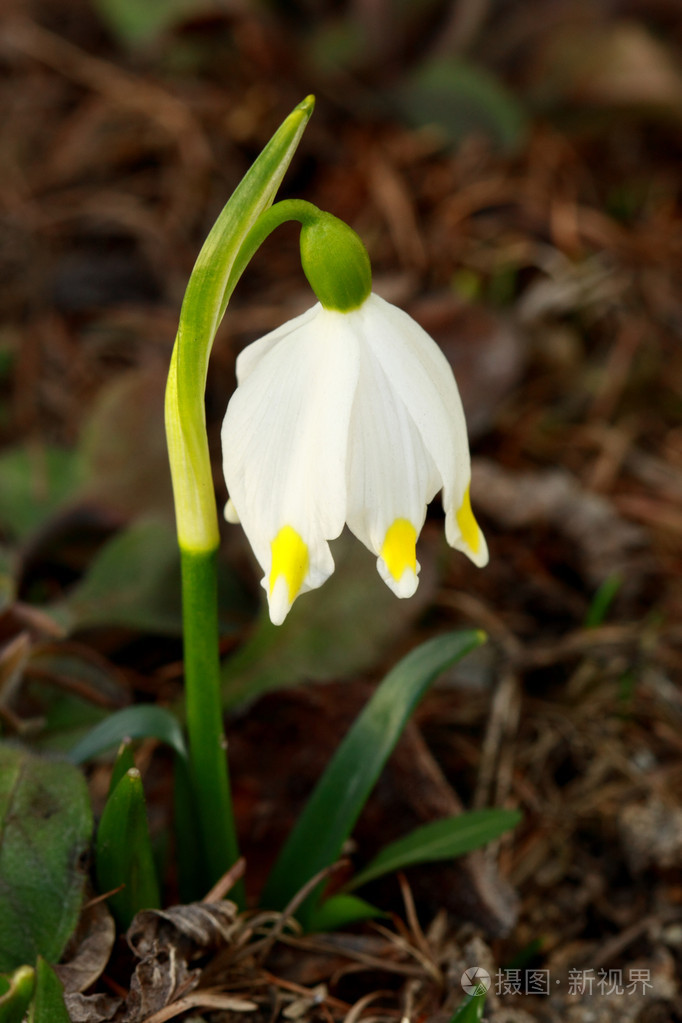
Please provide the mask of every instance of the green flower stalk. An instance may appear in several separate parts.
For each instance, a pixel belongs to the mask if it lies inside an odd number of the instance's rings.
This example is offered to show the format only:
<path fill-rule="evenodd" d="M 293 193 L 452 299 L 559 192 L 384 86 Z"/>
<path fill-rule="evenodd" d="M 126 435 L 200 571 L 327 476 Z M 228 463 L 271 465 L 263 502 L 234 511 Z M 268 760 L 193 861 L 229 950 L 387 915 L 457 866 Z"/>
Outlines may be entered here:
<path fill-rule="evenodd" d="M 204 400 L 208 361 L 213 341 L 233 289 L 247 262 L 238 259 L 243 243 L 260 215 L 270 206 L 312 112 L 314 100 L 309 96 L 288 116 L 247 173 L 221 213 L 200 252 L 185 293 L 166 391 L 165 422 L 175 504 L 178 541 L 181 555 L 186 699 L 190 762 L 207 873 L 205 880 L 207 889 L 237 860 L 238 852 L 229 785 L 220 698 L 216 558 L 219 541 L 218 521 L 206 432 Z"/>

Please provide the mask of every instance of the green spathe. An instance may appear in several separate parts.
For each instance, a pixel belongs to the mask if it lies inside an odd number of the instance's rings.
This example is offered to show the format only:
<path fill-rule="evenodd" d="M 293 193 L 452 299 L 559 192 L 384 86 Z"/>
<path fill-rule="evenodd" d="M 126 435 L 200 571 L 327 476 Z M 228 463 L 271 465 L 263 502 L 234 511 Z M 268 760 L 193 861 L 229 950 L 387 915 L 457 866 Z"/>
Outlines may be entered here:
<path fill-rule="evenodd" d="M 359 308 L 371 293 L 371 267 L 369 257 L 363 243 L 353 229 L 333 215 L 320 211 L 318 215 L 302 222 L 300 245 L 302 266 L 309 283 L 322 305 L 329 310 L 347 312 Z"/>

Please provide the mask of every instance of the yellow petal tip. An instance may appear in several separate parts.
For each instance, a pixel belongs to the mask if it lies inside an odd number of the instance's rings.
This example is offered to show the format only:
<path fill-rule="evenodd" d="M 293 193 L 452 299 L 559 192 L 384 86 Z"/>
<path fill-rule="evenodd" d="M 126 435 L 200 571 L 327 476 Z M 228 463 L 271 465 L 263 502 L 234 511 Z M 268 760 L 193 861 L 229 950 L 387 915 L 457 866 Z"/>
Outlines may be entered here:
<path fill-rule="evenodd" d="M 380 552 L 380 556 L 392 578 L 398 583 L 407 569 L 415 576 L 417 571 L 416 552 L 417 531 L 411 522 L 403 518 L 397 518 L 388 529 Z"/>
<path fill-rule="evenodd" d="M 463 541 L 467 547 L 471 550 L 474 555 L 478 554 L 481 544 L 481 533 L 472 511 L 470 499 L 470 490 L 468 485 L 467 487 L 460 506 L 456 513 L 456 521 Z"/>
<path fill-rule="evenodd" d="M 293 527 L 286 525 L 281 528 L 271 543 L 272 560 L 269 581 L 269 593 L 272 597 L 278 579 L 283 578 L 286 582 L 289 604 L 293 602 L 301 590 L 309 565 L 308 547 Z"/>

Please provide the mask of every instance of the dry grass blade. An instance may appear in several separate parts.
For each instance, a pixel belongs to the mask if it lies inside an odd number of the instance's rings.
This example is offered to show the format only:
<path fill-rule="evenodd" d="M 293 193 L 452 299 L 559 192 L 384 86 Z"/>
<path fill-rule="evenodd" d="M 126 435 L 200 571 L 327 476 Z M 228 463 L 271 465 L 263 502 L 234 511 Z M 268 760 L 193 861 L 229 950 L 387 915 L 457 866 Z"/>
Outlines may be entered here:
<path fill-rule="evenodd" d="M 366 995 L 357 1001 L 345 1016 L 343 1023 L 356 1023 L 361 1018 L 365 1008 L 374 1001 L 381 997 L 392 997 L 393 992 L 387 991 L 377 990 Z M 387 1012 L 386 1016 L 364 1017 L 365 1023 L 369 1023 L 370 1020 L 395 1019 L 398 1013 Z"/>
<path fill-rule="evenodd" d="M 345 866 L 347 861 L 341 860 L 318 872 L 304 885 L 284 909 L 269 935 L 258 944 L 251 947 L 251 953 L 257 953 L 261 962 L 263 962 L 277 941 L 281 939 L 285 928 L 289 923 L 294 922 L 294 917 L 297 910 L 303 903 L 311 892 L 324 880 L 336 871 Z"/>
<path fill-rule="evenodd" d="M 301 938 L 283 935 L 279 939 L 287 946 L 316 953 L 327 953 L 336 957 L 340 955 L 345 957 L 360 970 L 376 970 L 398 974 L 407 977 L 423 978 L 425 969 L 421 966 L 415 966 L 398 958 L 398 954 L 403 951 L 393 940 L 382 943 L 376 954 L 364 952 L 359 948 L 340 941 L 336 942 L 329 935 L 317 937 Z"/>
<path fill-rule="evenodd" d="M 192 1009 L 221 1010 L 231 1012 L 243 1012 L 248 1013 L 256 1011 L 259 1007 L 256 1003 L 214 990 L 202 989 L 185 996 L 162 1009 L 144 1018 L 140 1023 L 164 1023 Z"/>
<path fill-rule="evenodd" d="M 405 909 L 407 921 L 411 933 L 412 943 L 411 950 L 413 954 L 417 955 L 427 971 L 437 983 L 441 984 L 443 980 L 441 972 L 436 963 L 433 956 L 433 951 L 421 927 L 418 918 L 413 896 L 406 878 L 401 871 L 398 875 L 398 880 Z M 389 937 L 391 932 L 386 932 Z"/>
<path fill-rule="evenodd" d="M 244 875 L 246 867 L 246 860 L 242 857 L 223 875 L 203 898 L 202 902 L 209 904 L 220 902 L 228 893 L 237 881 L 241 879 Z"/>

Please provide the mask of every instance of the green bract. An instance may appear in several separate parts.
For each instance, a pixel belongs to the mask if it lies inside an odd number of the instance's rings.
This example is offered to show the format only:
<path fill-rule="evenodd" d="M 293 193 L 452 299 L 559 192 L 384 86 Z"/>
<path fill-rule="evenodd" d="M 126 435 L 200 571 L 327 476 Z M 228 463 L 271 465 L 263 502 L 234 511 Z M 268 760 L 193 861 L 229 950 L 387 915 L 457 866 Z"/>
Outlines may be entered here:
<path fill-rule="evenodd" d="M 237 187 L 216 221 L 199 254 L 185 292 L 166 391 L 166 430 L 175 502 L 178 537 L 181 549 L 197 552 L 215 551 L 219 543 L 216 507 L 205 426 L 204 395 L 209 356 L 215 335 L 238 277 L 232 272 L 243 243 L 260 214 L 270 206 L 313 110 L 314 100 L 311 95 L 297 106 L 276 132 Z"/>

